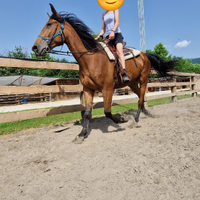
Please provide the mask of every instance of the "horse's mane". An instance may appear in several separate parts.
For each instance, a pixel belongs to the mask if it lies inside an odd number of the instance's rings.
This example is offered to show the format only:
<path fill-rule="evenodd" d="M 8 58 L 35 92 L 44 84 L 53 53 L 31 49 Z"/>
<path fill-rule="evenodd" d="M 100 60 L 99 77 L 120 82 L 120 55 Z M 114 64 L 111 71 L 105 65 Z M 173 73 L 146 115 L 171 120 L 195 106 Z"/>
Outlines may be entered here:
<path fill-rule="evenodd" d="M 96 52 L 100 50 L 101 49 L 101 45 L 95 40 L 91 34 L 93 33 L 91 29 L 80 20 L 75 14 L 69 13 L 64 13 L 63 12 L 59 13 L 60 17 L 59 17 L 53 14 L 51 17 L 51 19 L 54 19 L 61 23 L 63 23 L 64 20 L 70 24 L 72 26 L 79 36 L 84 45 L 87 50 L 92 50 Z"/>

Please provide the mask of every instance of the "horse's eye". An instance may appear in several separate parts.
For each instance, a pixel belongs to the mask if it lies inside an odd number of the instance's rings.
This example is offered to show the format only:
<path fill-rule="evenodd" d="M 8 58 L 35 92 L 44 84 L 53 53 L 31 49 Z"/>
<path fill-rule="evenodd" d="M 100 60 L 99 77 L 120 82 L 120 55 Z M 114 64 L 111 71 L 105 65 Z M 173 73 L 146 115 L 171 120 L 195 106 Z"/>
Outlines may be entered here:
<path fill-rule="evenodd" d="M 52 24 L 53 23 L 47 23 L 47 27 L 50 27 Z"/>

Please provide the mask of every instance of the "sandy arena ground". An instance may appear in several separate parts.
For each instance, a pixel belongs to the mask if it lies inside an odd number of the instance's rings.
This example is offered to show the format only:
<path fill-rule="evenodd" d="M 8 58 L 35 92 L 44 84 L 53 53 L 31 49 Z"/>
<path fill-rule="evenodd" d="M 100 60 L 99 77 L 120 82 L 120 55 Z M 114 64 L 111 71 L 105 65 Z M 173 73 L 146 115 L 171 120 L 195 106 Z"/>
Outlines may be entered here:
<path fill-rule="evenodd" d="M 136 113 L 134 112 L 124 114 L 130 120 L 125 124 L 121 124 L 117 125 L 105 117 L 100 117 L 92 119 L 91 124 L 92 129 L 90 135 L 81 145 L 75 144 L 72 141 L 81 130 L 81 125 L 76 126 L 71 123 L 40 129 L 33 129 L 14 134 L 4 136 L 0 136 L 0 200 L 6 200 L 102 200 L 177 200 L 181 199 L 186 200 L 200 200 L 200 98 L 179 100 L 178 102 L 165 105 L 150 107 L 151 116 L 141 115 L 139 126 L 137 126 L 133 119 Z"/>

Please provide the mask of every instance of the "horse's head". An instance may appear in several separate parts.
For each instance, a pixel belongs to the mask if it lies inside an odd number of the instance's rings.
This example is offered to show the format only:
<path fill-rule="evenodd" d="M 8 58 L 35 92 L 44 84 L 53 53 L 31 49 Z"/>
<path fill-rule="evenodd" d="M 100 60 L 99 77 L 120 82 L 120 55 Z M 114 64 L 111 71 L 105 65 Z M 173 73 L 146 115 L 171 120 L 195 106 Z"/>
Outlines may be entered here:
<path fill-rule="evenodd" d="M 52 15 L 51 17 L 49 14 L 49 20 L 43 28 L 39 35 L 38 36 L 32 48 L 32 49 L 38 57 L 39 56 L 44 56 L 55 47 L 63 44 L 64 42 L 64 37 L 63 30 L 65 21 L 60 16 L 55 9 L 52 4 L 50 4 L 51 10 L 53 14 Z"/>

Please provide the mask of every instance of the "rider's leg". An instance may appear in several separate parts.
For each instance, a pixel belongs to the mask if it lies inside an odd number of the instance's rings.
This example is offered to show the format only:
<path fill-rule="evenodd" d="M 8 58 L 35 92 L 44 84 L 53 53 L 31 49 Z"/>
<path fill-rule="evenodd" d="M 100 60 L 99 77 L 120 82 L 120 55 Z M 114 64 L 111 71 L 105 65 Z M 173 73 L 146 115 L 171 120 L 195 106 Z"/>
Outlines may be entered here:
<path fill-rule="evenodd" d="M 123 47 L 122 43 L 117 43 L 116 48 L 120 63 L 121 63 L 122 67 L 124 70 L 125 71 L 126 70 L 125 65 L 125 60 L 123 52 Z M 126 76 L 126 73 L 123 73 L 122 75 L 123 83 L 125 83 L 131 80 Z"/>

